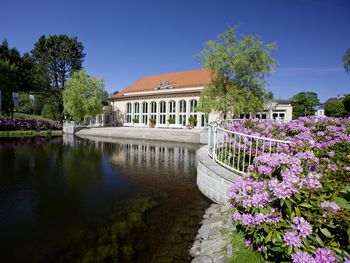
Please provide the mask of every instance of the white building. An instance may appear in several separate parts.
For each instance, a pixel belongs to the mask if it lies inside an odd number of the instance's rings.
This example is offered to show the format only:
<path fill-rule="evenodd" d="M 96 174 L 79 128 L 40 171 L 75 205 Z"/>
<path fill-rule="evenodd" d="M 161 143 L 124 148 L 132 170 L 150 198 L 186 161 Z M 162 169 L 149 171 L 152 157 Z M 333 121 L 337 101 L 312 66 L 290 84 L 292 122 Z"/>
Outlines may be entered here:
<path fill-rule="evenodd" d="M 320 104 L 316 109 L 315 114 L 316 117 L 323 117 L 327 116 L 325 114 L 325 106 L 324 104 Z"/>
<path fill-rule="evenodd" d="M 183 127 L 189 124 L 189 118 L 192 117 L 196 119 L 195 127 L 204 127 L 207 121 L 204 114 L 196 111 L 201 91 L 206 86 L 211 82 L 211 71 L 204 69 L 187 71 L 150 76 L 143 77 L 126 88 L 114 96 L 110 97 L 114 118 L 119 120 L 125 126 L 146 126 L 150 124 L 150 120 L 155 120 L 155 127 Z M 273 118 L 278 119 L 291 120 L 292 116 L 292 108 L 290 103 L 275 103 L 264 112 L 260 113 L 262 118 Z M 217 114 L 209 114 L 208 121 L 213 121 L 219 117 Z"/>

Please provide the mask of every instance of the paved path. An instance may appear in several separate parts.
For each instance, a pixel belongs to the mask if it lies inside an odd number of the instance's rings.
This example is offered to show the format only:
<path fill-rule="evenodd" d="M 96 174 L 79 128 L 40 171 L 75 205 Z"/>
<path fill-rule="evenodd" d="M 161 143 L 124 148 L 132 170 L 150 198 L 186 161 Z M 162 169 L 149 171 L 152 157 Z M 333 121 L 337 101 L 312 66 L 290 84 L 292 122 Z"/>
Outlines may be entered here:
<path fill-rule="evenodd" d="M 206 211 L 203 217 L 202 225 L 198 231 L 198 234 L 190 250 L 190 256 L 193 258 L 192 263 L 224 263 L 228 262 L 230 257 L 232 256 L 233 250 L 230 240 L 231 234 L 235 228 L 232 224 L 229 214 L 229 205 L 224 205 L 212 204 Z"/>
<path fill-rule="evenodd" d="M 97 128 L 91 128 L 83 129 L 77 132 L 76 135 L 80 136 L 94 136 L 113 137 L 118 138 L 141 139 L 151 140 L 170 141 L 174 142 L 197 143 L 201 143 L 206 144 L 207 140 L 206 131 L 202 129 L 197 128 L 193 129 L 179 129 L 157 128 L 150 128 L 128 127 L 99 127 Z"/>

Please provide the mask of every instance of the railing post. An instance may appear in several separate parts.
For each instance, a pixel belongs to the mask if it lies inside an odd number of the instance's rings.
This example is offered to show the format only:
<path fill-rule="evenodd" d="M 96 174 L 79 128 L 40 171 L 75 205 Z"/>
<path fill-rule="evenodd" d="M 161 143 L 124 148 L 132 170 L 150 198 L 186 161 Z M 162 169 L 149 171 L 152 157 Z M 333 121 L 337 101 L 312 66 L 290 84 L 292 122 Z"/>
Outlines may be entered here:
<path fill-rule="evenodd" d="M 213 155 L 212 153 L 213 157 L 213 158 L 214 163 L 217 158 L 216 157 L 216 153 L 217 139 L 217 123 L 214 127 L 213 125 Z"/>

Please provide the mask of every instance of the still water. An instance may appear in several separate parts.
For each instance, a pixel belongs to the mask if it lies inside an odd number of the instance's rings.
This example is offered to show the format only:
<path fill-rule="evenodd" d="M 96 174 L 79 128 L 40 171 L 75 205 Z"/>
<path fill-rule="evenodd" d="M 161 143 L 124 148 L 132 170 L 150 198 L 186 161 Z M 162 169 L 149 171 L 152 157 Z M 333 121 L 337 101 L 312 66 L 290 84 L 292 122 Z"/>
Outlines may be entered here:
<path fill-rule="evenodd" d="M 84 139 L 75 137 L 0 139 L 0 262 L 189 262 L 188 251 L 197 231 L 204 211 L 209 205 L 209 201 L 202 196 L 196 186 L 196 152 L 198 145 L 142 141 L 130 141 L 120 140 L 104 141 L 94 138 Z"/>

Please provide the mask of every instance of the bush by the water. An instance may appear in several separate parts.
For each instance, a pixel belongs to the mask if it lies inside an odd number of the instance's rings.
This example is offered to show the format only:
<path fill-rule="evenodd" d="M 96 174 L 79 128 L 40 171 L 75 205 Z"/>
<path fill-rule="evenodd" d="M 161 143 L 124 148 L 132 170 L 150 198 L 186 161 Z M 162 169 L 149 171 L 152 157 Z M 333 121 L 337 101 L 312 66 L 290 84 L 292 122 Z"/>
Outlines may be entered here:
<path fill-rule="evenodd" d="M 58 130 L 62 129 L 62 126 L 59 122 L 42 120 L 26 120 L 6 119 L 0 119 L 0 131 L 5 131 L 26 130 Z"/>
<path fill-rule="evenodd" d="M 350 230 L 350 119 L 325 118 L 319 119 L 303 117 L 285 124 L 247 120 L 229 125 L 225 128 L 237 132 L 259 136 L 292 141 L 286 148 L 276 144 L 272 145 L 272 153 L 267 153 L 263 151 L 253 153 L 253 162 L 248 168 L 249 172 L 234 184 L 229 193 L 232 207 L 232 217 L 238 229 L 246 237 L 246 245 L 261 252 L 265 259 L 280 262 L 350 262 L 350 246 L 349 242 Z M 228 134 L 224 152 L 227 160 L 236 154 L 232 152 L 233 144 L 239 145 L 235 137 Z M 242 153 L 251 153 L 250 140 L 239 142 Z"/>

